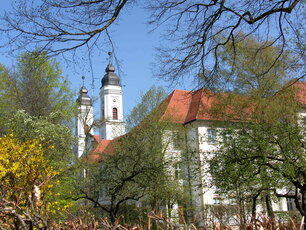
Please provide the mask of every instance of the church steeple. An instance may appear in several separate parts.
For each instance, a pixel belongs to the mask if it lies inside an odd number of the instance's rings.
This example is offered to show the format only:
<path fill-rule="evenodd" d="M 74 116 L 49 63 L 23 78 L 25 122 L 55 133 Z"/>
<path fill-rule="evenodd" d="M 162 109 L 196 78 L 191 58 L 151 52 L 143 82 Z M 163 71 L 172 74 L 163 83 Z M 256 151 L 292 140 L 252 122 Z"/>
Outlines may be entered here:
<path fill-rule="evenodd" d="M 101 84 L 102 82 L 102 87 L 108 85 L 121 86 L 119 77 L 117 75 L 115 72 L 115 69 L 112 63 L 113 56 L 111 52 L 108 52 L 109 58 L 109 63 L 106 68 L 105 71 L 106 73 L 102 79 Z"/>
<path fill-rule="evenodd" d="M 84 83 L 80 90 L 79 95 L 77 99 L 78 107 L 78 115 L 77 120 L 76 135 L 78 138 L 78 145 L 77 154 L 79 158 L 85 151 L 86 147 L 86 136 L 89 134 L 94 134 L 93 123 L 94 118 L 93 113 L 93 105 L 91 97 L 88 95 L 88 91 L 84 85 Z M 84 81 L 84 77 L 82 77 L 83 81 Z"/>
<path fill-rule="evenodd" d="M 112 57 L 112 53 L 109 51 L 109 63 L 105 70 L 106 73 L 100 82 L 102 83 L 100 92 L 101 108 L 101 114 L 102 126 L 100 131 L 100 135 L 102 139 L 106 139 L 110 140 L 122 135 L 125 133 L 125 126 L 123 114 L 122 89 L 120 79 L 115 72 L 115 69 L 111 62 Z"/>
<path fill-rule="evenodd" d="M 102 87 L 106 85 L 112 85 L 121 86 L 119 77 L 117 75 L 115 72 L 115 68 L 112 64 L 108 64 L 105 70 L 106 73 L 102 79 Z"/>
<path fill-rule="evenodd" d="M 114 66 L 110 63 L 111 64 L 108 64 L 105 70 L 106 73 L 102 79 L 102 87 L 106 85 L 108 85 L 121 86 L 119 77 L 117 75 L 115 72 L 115 70 Z"/>
<path fill-rule="evenodd" d="M 92 99 L 88 96 L 87 92 L 88 94 L 88 91 L 85 86 L 82 86 L 80 90 L 80 93 L 78 98 L 77 101 L 79 104 L 80 105 L 92 105 Z"/>

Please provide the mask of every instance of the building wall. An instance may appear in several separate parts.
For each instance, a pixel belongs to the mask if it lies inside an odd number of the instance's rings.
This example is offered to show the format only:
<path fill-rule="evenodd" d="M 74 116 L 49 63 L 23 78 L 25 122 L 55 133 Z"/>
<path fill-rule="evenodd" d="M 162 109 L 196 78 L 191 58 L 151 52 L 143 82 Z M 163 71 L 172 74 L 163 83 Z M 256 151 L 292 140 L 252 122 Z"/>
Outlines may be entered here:
<path fill-rule="evenodd" d="M 191 171 L 193 171 L 192 175 L 188 178 L 188 173 L 186 168 L 182 171 L 185 175 L 183 184 L 192 188 L 190 191 L 186 190 L 186 191 L 191 197 L 189 204 L 195 210 L 193 214 L 199 217 L 206 214 L 204 212 L 206 206 L 220 204 L 220 196 L 216 193 L 216 189 L 209 184 L 211 177 L 208 172 L 207 156 L 211 155 L 206 153 L 212 153 L 218 149 L 217 143 L 211 140 L 209 130 L 215 129 L 217 134 L 223 127 L 215 127 L 213 122 L 207 121 L 201 121 L 197 120 L 185 125 L 187 132 L 188 151 L 193 154 L 192 160 Z M 274 211 L 288 211 L 288 202 L 286 198 L 273 199 L 272 206 Z M 256 211 L 265 213 L 265 207 L 259 204 Z M 299 113 L 301 120 L 306 118 L 306 111 L 304 110 Z M 226 199 L 222 200 L 222 204 L 232 204 L 231 200 Z M 279 189 L 278 193 L 285 193 L 285 189 Z M 216 142 L 220 137 L 216 136 Z M 180 152 L 178 153 L 181 155 L 184 153 Z"/>

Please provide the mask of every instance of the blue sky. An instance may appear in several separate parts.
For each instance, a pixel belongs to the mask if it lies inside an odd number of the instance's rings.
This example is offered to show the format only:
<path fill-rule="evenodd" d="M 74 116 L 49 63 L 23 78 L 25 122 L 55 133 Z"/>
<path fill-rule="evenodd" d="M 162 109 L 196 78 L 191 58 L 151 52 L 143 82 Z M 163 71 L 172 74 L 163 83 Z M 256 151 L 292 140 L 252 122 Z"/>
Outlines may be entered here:
<path fill-rule="evenodd" d="M 126 11 L 119 22 L 109 30 L 115 46 L 116 55 L 120 62 L 121 70 L 120 76 L 122 80 L 123 89 L 124 113 L 127 115 L 139 100 L 141 93 L 145 93 L 152 85 L 160 86 L 165 86 L 169 94 L 174 88 L 167 83 L 152 77 L 152 64 L 154 61 L 155 49 L 162 41 L 159 35 L 159 30 L 149 34 L 150 29 L 146 24 L 149 13 L 140 6 L 136 6 Z M 55 57 L 59 61 L 63 71 L 63 75 L 71 82 L 71 87 L 76 93 L 82 84 L 82 75 L 85 75 L 85 85 L 88 89 L 90 95 L 98 98 L 101 81 L 105 68 L 108 63 L 108 57 L 107 52 L 112 48 L 107 44 L 92 54 L 92 72 L 88 61 L 82 62 L 82 56 L 78 53 L 77 56 L 81 61 L 75 63 L 66 62 L 62 57 Z M 5 54 L 6 50 L 2 48 L 0 58 L 0 63 L 8 67 L 12 66 L 17 58 Z M 9 10 L 10 6 L 10 1 L 1 1 L 1 7 L 0 14 L 4 10 Z M 95 115 L 99 114 L 99 101 L 95 105 Z M 87 54 L 84 58 L 87 59 Z M 92 75 L 94 78 L 94 83 L 93 80 Z"/>

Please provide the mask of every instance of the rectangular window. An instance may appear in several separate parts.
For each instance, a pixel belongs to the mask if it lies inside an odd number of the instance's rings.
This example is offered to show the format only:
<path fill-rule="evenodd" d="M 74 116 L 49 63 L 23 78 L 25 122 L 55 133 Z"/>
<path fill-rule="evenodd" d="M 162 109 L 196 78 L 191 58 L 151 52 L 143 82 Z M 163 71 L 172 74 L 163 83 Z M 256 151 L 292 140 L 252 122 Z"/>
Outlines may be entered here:
<path fill-rule="evenodd" d="M 287 203 L 287 207 L 288 211 L 293 211 L 294 209 L 294 199 L 290 198 L 286 198 Z"/>
<path fill-rule="evenodd" d="M 216 144 L 216 130 L 214 129 L 207 129 L 207 143 L 210 144 Z"/>

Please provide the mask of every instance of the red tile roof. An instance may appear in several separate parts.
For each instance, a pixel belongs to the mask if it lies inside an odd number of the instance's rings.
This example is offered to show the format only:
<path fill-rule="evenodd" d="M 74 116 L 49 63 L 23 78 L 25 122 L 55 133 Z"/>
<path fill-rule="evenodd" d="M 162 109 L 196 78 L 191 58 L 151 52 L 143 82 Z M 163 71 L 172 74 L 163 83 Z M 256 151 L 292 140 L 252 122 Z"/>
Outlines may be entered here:
<path fill-rule="evenodd" d="M 176 123 L 180 123 L 185 124 L 195 120 L 218 120 L 222 119 L 217 117 L 212 110 L 214 106 L 221 106 L 223 98 L 224 99 L 231 94 L 224 93 L 215 93 L 206 89 L 200 89 L 196 91 L 175 90 L 167 97 L 163 103 L 165 103 L 163 112 L 160 118 L 161 121 L 168 121 Z M 298 101 L 304 106 L 306 106 L 306 82 L 298 82 L 293 85 L 298 88 L 296 93 Z M 250 103 L 249 99 L 244 96 L 240 95 L 233 97 L 233 99 L 239 100 L 239 103 L 245 102 L 248 108 L 245 108 L 244 115 L 248 116 L 253 110 L 249 107 Z M 223 113 L 234 113 L 235 108 L 232 108 L 229 106 L 223 108 Z M 240 117 L 235 116 L 237 120 Z"/>
<path fill-rule="evenodd" d="M 211 109 L 218 104 L 220 107 L 223 97 L 226 97 L 227 94 L 213 93 L 212 91 L 205 89 L 200 89 L 196 91 L 174 90 L 163 103 L 167 104 L 161 108 L 164 108 L 163 112 L 160 118 L 161 121 L 167 121 L 177 123 L 185 124 L 191 122 L 195 120 L 219 120 L 222 118 L 217 118 Z M 227 105 L 227 108 L 222 108 L 229 113 L 231 110 Z"/>
<path fill-rule="evenodd" d="M 165 99 L 161 106 L 163 111 L 160 120 L 165 121 L 170 121 L 176 123 L 184 123 L 189 110 L 191 99 L 192 101 L 192 96 L 191 91 L 179 90 L 175 90 Z"/>
<path fill-rule="evenodd" d="M 106 155 L 112 155 L 115 151 L 116 145 L 121 144 L 119 143 L 124 136 L 126 136 L 126 134 L 111 140 L 103 139 L 91 152 L 84 156 L 84 160 L 89 163 L 96 162 L 103 160 Z"/>
<path fill-rule="evenodd" d="M 98 143 L 99 143 L 100 136 L 98 135 L 93 135 L 94 141 Z"/>
<path fill-rule="evenodd" d="M 111 141 L 112 140 L 109 140 L 103 139 L 93 151 L 93 153 L 97 153 L 106 152 L 107 150 L 107 148 L 109 144 Z"/>
<path fill-rule="evenodd" d="M 184 124 L 191 122 L 195 120 L 221 120 L 214 116 L 211 110 L 214 106 L 220 103 L 220 98 L 221 100 L 231 94 L 226 94 L 214 93 L 206 89 L 200 89 L 196 91 L 175 90 L 168 96 L 160 106 L 159 120 L 162 121 Z M 98 161 L 103 159 L 103 154 L 112 154 L 114 151 L 114 145 L 118 143 L 122 137 L 119 137 L 111 141 L 109 140 L 102 140 L 98 145 L 92 152 L 87 155 L 88 161 Z M 299 102 L 304 106 L 306 106 L 306 82 L 298 82 L 293 85 L 298 88 L 296 95 Z M 228 107 L 224 108 L 224 113 L 233 113 L 233 108 Z M 247 105 L 247 110 L 245 114 L 252 112 L 250 108 L 250 100 L 246 101 Z M 237 96 L 233 99 L 237 100 L 237 97 L 241 101 L 247 98 L 244 96 Z"/>
<path fill-rule="evenodd" d="M 107 148 L 111 142 L 111 140 L 109 140 L 103 139 L 97 146 L 95 149 L 86 155 L 84 156 L 84 160 L 89 163 L 97 162 L 98 161 L 102 160 L 102 155 L 101 153 L 105 154 L 109 154 L 112 152 L 108 151 L 108 148 Z"/>

